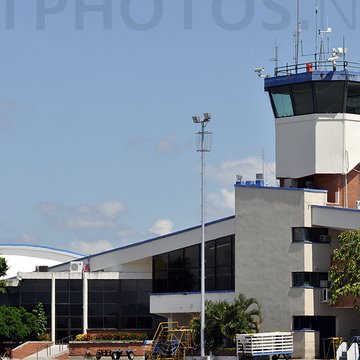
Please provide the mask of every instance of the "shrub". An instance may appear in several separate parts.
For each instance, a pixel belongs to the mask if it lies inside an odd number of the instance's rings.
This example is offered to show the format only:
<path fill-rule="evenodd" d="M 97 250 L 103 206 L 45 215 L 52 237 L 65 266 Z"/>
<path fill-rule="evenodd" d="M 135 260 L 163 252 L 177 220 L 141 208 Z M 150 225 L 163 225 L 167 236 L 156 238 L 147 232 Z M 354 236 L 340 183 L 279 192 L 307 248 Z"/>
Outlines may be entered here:
<path fill-rule="evenodd" d="M 100 333 L 92 334 L 80 334 L 76 335 L 75 340 L 76 341 L 143 341 L 147 339 L 148 337 L 146 333 L 136 332 L 98 332 Z"/>

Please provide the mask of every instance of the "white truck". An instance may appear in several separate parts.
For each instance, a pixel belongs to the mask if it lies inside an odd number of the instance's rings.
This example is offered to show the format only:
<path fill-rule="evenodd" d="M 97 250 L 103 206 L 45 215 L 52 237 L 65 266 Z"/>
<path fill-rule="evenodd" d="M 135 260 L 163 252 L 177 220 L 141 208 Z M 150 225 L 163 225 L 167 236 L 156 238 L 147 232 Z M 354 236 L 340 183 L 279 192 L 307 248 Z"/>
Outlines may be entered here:
<path fill-rule="evenodd" d="M 291 359 L 291 356 L 293 352 L 293 332 L 269 332 L 267 333 L 239 334 L 236 335 L 236 341 L 237 355 L 240 360 L 250 360 L 256 357 L 265 356 L 272 357 L 272 360 L 276 360 L 281 357 L 287 360 Z"/>

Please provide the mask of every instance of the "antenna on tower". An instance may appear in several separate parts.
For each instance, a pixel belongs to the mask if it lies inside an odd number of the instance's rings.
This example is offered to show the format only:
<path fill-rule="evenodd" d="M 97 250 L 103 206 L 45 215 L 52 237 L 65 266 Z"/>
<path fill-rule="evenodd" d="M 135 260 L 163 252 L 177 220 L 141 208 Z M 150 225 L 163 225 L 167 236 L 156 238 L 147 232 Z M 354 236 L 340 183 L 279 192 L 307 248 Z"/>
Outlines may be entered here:
<path fill-rule="evenodd" d="M 277 44 L 277 39 L 275 36 L 274 49 L 274 58 L 268 59 L 271 61 L 275 62 L 275 70 L 276 72 L 279 66 L 279 50 L 278 52 L 279 46 Z"/>
<path fill-rule="evenodd" d="M 264 182 L 266 186 L 267 184 L 267 176 L 265 166 L 265 152 L 263 146 L 262 148 L 262 171 L 264 178 Z"/>
<path fill-rule="evenodd" d="M 300 0 L 297 0 L 297 15 L 296 34 L 295 55 L 295 60 L 296 72 L 297 70 L 297 69 L 299 61 L 299 53 L 300 43 L 301 29 L 300 10 Z"/>
<path fill-rule="evenodd" d="M 319 32 L 318 25 L 318 0 L 316 0 L 315 9 L 315 43 L 315 69 L 317 69 L 317 63 L 318 45 L 318 30 Z"/>
<path fill-rule="evenodd" d="M 325 51 L 325 43 L 324 45 L 325 37 L 328 43 L 328 48 L 329 46 L 329 35 L 332 31 L 333 30 L 329 27 L 325 30 L 319 30 L 320 40 L 320 44 L 319 63 L 319 68 L 324 70 L 326 62 L 326 58 L 325 55 L 330 51 Z"/>

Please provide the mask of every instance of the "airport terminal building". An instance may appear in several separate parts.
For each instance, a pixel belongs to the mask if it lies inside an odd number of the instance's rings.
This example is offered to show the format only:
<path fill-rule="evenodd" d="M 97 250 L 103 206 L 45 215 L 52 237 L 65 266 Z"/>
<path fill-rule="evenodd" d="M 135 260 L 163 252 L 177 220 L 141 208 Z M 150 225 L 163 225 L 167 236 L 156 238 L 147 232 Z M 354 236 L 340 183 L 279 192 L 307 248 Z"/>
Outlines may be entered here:
<path fill-rule="evenodd" d="M 360 228 L 360 73 L 347 70 L 348 63 L 341 69 L 328 71 L 311 67 L 279 70 L 274 77 L 265 78 L 265 89 L 269 95 L 275 118 L 277 176 L 281 187 L 266 187 L 262 182 L 238 181 L 235 185 L 235 215 L 206 224 L 206 298 L 231 300 L 240 292 L 249 297 L 255 297 L 261 304 L 264 318 L 260 331 L 294 331 L 295 358 L 316 358 L 321 354 L 322 339 L 337 336 L 345 338 L 360 334 L 360 315 L 354 308 L 354 299 L 345 299 L 335 307 L 329 305 L 329 283 L 328 274 L 333 250 L 338 246 L 338 236 L 343 230 Z M 200 256 L 201 226 L 86 257 L 80 258 L 33 272 L 20 272 L 17 278 L 12 279 L 6 295 L 0 296 L 1 303 L 32 308 L 39 300 L 44 304 L 48 318 L 48 327 L 53 340 L 94 329 L 134 329 L 152 332 L 159 321 L 165 318 L 187 325 L 192 316 L 200 312 Z"/>

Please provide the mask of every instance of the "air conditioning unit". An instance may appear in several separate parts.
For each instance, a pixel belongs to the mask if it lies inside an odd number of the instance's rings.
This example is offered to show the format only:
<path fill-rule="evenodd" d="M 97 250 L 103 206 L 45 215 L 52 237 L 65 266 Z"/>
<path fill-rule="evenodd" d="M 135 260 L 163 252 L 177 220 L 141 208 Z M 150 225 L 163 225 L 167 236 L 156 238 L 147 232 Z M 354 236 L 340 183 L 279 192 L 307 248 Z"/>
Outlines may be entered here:
<path fill-rule="evenodd" d="M 329 288 L 324 288 L 322 289 L 321 290 L 321 297 L 320 301 L 323 303 L 329 303 L 330 299 L 330 293 Z"/>
<path fill-rule="evenodd" d="M 83 265 L 84 265 L 82 261 L 72 261 L 74 262 L 70 262 L 69 271 L 72 272 L 82 272 L 83 270 Z"/>
<path fill-rule="evenodd" d="M 39 272 L 48 272 L 49 270 L 49 266 L 43 265 L 39 265 L 41 266 L 36 266 L 36 270 L 34 271 Z"/>
<path fill-rule="evenodd" d="M 328 235 L 320 235 L 319 240 L 320 242 L 329 243 L 330 241 L 330 236 Z"/>
<path fill-rule="evenodd" d="M 327 288 L 329 287 L 329 283 L 328 280 L 320 280 L 320 287 L 323 288 Z"/>
<path fill-rule="evenodd" d="M 356 200 L 355 203 L 355 209 L 360 210 L 360 200 Z"/>

